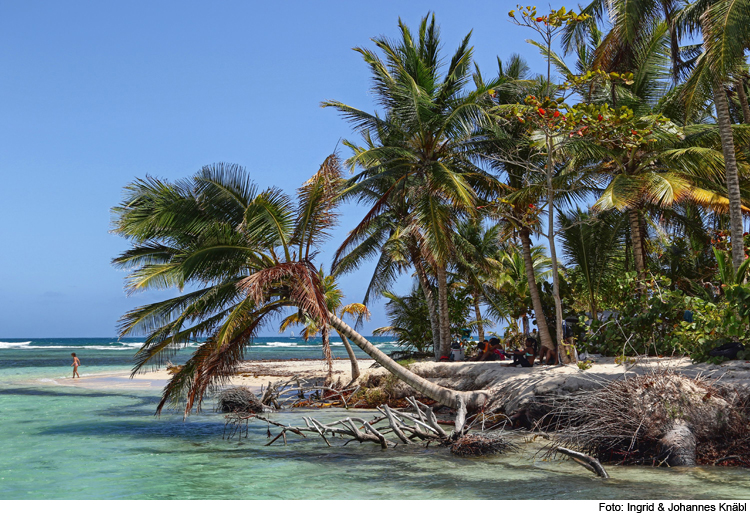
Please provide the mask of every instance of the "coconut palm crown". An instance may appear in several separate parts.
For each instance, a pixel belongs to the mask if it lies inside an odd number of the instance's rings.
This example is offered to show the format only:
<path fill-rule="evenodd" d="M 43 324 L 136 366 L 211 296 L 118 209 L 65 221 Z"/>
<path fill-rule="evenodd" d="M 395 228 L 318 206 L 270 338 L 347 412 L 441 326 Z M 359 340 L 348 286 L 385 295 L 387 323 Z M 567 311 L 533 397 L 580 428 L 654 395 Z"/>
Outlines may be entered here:
<path fill-rule="evenodd" d="M 318 248 L 337 221 L 336 208 L 342 185 L 338 158 L 329 155 L 316 174 L 299 188 L 296 205 L 281 190 L 272 188 L 259 192 L 241 167 L 221 164 L 202 168 L 194 177 L 171 184 L 148 176 L 127 186 L 124 201 L 113 209 L 113 231 L 129 240 L 133 246 L 114 260 L 114 265 L 130 271 L 125 284 L 131 293 L 147 290 L 179 288 L 179 295 L 129 311 L 120 320 L 120 335 L 147 335 L 143 347 L 136 353 L 133 375 L 145 368 L 161 365 L 182 346 L 206 338 L 165 387 L 157 413 L 167 404 L 185 403 L 185 415 L 200 408 L 204 396 L 222 386 L 237 371 L 246 348 L 266 322 L 293 308 L 319 327 L 331 378 L 329 324 L 408 385 L 445 405 L 457 406 L 459 400 L 474 409 L 487 398 L 481 391 L 461 392 L 443 388 L 410 372 L 374 347 L 330 310 L 324 279 L 313 262 Z"/>
<path fill-rule="evenodd" d="M 129 240 L 133 246 L 112 261 L 115 265 L 129 271 L 126 284 L 130 294 L 145 290 L 179 288 L 180 295 L 134 309 L 120 319 L 120 336 L 146 334 L 145 343 L 136 355 L 133 375 L 148 367 L 158 367 L 181 347 L 203 337 L 207 338 L 165 388 L 158 412 L 168 402 L 186 401 L 186 415 L 194 405 L 198 410 L 205 393 L 219 386 L 235 373 L 246 348 L 269 318 L 281 315 L 291 307 L 300 310 L 321 324 L 324 354 L 330 365 L 330 347 L 328 337 L 328 309 L 320 274 L 312 261 L 319 246 L 336 222 L 335 199 L 342 181 L 337 157 L 329 156 L 316 174 L 299 188 L 297 206 L 279 189 L 258 190 L 240 166 L 221 164 L 205 167 L 191 178 L 171 184 L 151 177 L 138 180 L 127 187 L 125 199 L 114 210 L 114 232 Z"/>
<path fill-rule="evenodd" d="M 392 231 L 399 230 L 407 235 L 402 238 L 410 264 L 415 267 L 427 299 L 435 338 L 435 353 L 450 347 L 450 337 L 447 300 L 447 269 L 454 253 L 451 236 L 457 221 L 475 213 L 477 201 L 496 182 L 467 160 L 474 131 L 483 118 L 483 100 L 488 98 L 491 86 L 469 93 L 464 90 L 471 78 L 472 50 L 469 44 L 470 33 L 466 35 L 444 69 L 440 51 L 439 29 L 433 16 L 428 16 L 422 20 L 416 35 L 399 19 L 400 40 L 394 41 L 381 37 L 372 39 L 382 55 L 368 49 L 356 48 L 371 70 L 373 93 L 384 115 L 367 112 L 334 100 L 324 102 L 323 106 L 336 108 L 361 136 L 361 144 L 345 141 L 353 153 L 346 163 L 355 173 L 345 194 L 372 207 L 344 244 L 347 249 L 337 254 L 337 261 L 350 251 L 359 252 L 357 242 L 373 242 L 372 223 L 380 224 L 384 213 L 398 223 L 387 226 L 387 232 L 378 231 L 376 244 L 368 246 L 368 253 L 389 241 L 393 242 Z M 438 298 L 436 303 L 425 276 L 429 271 L 436 278 Z M 389 274 L 401 266 L 395 264 L 388 268 Z"/>

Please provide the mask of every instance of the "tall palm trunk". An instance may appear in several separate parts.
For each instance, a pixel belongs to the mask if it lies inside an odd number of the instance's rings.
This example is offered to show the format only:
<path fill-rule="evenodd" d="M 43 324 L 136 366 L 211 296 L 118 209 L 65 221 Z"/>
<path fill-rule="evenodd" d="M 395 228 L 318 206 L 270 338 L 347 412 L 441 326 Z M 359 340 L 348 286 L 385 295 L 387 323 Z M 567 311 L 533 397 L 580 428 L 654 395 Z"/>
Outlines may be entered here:
<path fill-rule="evenodd" d="M 362 336 L 333 314 L 329 312 L 329 322 L 340 334 L 344 335 L 366 353 L 400 380 L 407 384 L 422 394 L 442 404 L 452 408 L 458 408 L 461 399 L 469 410 L 476 409 L 485 404 L 488 398 L 487 392 L 481 391 L 457 391 L 442 387 L 421 377 L 400 365 L 369 342 Z"/>
<path fill-rule="evenodd" d="M 474 306 L 475 314 L 477 322 L 477 328 L 479 342 L 484 340 L 484 327 L 482 323 L 482 318 L 479 303 L 479 294 L 475 292 L 474 297 Z"/>
<path fill-rule="evenodd" d="M 735 270 L 741 265 L 745 258 L 744 253 L 740 189 L 737 165 L 730 118 L 727 100 L 723 88 L 722 80 L 715 76 L 713 83 L 714 102 L 725 164 L 726 182 L 729 202 L 730 230 L 732 246 L 732 260 Z"/>
<path fill-rule="evenodd" d="M 736 87 L 741 108 L 742 108 L 743 120 L 744 124 L 750 125 L 750 106 L 748 105 L 748 101 L 747 96 L 744 85 L 744 81 L 741 77 L 736 83 Z"/>
<path fill-rule="evenodd" d="M 349 357 L 351 364 L 351 380 L 352 382 L 359 378 L 360 374 L 360 371 L 357 359 L 349 341 L 346 336 L 341 333 L 337 331 L 343 343 Z"/>
<path fill-rule="evenodd" d="M 646 280 L 646 275 L 645 252 L 643 234 L 641 228 L 640 215 L 640 211 L 636 206 L 628 210 L 628 214 L 630 229 L 630 235 L 632 246 L 634 261 L 634 265 L 639 281 Z"/>
<path fill-rule="evenodd" d="M 528 315 L 525 314 L 521 317 L 522 321 L 522 325 L 524 337 L 529 337 L 530 333 L 529 328 L 529 322 Z"/>
<path fill-rule="evenodd" d="M 530 233 L 529 228 L 525 227 L 519 230 L 519 234 L 522 244 L 522 251 L 529 290 L 536 319 L 542 346 L 550 348 L 554 348 L 554 343 L 549 332 L 541 302 L 541 298 L 537 286 L 531 254 L 531 246 Z"/>
<path fill-rule="evenodd" d="M 448 296 L 447 273 L 445 266 L 438 264 L 436 270 L 438 289 L 440 332 L 440 355 L 450 355 L 451 340 L 450 323 L 450 318 L 448 302 Z"/>
<path fill-rule="evenodd" d="M 429 315 L 433 341 L 433 353 L 436 359 L 440 359 L 440 335 L 441 335 L 438 311 L 433 293 L 432 287 L 431 287 L 418 250 L 415 246 L 409 248 L 411 258 L 417 274 L 418 279 L 426 300 Z"/>
<path fill-rule="evenodd" d="M 563 315 L 559 284 L 558 259 L 557 261 L 554 231 L 554 193 L 552 175 L 553 177 L 553 160 L 552 143 L 551 138 L 547 137 L 547 144 L 548 151 L 547 162 L 548 209 L 548 237 L 550 249 L 550 257 L 552 265 L 553 295 L 555 308 L 556 330 L 556 341 L 558 344 L 558 361 L 568 362 L 567 349 L 564 342 L 563 329 Z"/>

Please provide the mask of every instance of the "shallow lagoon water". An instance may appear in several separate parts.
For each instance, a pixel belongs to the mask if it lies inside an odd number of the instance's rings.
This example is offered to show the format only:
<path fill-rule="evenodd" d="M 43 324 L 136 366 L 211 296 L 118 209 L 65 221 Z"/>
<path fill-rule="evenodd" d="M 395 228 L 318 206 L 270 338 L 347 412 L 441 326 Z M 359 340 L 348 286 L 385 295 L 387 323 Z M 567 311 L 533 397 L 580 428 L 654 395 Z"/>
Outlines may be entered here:
<path fill-rule="evenodd" d="M 609 467 L 610 481 L 602 481 L 571 461 L 533 458 L 541 444 L 523 444 L 519 453 L 473 459 L 455 458 L 442 448 L 401 447 L 384 451 L 372 444 L 327 447 L 318 439 L 289 437 L 289 446 L 278 442 L 267 448 L 267 425 L 251 422 L 248 438 L 223 440 L 223 416 L 209 411 L 183 421 L 179 412 L 153 416 L 160 391 L 159 387 L 131 389 L 122 386 L 104 390 L 55 384 L 58 379 L 70 375 L 70 351 L 82 356 L 84 376 L 127 371 L 138 341 L 120 345 L 112 340 L 50 340 L 14 346 L 4 339 L 0 354 L 0 496 L 5 499 L 474 499 L 750 499 L 750 470 L 733 468 L 663 468 Z M 277 345 L 248 351 L 249 357 L 320 357 L 320 349 Z M 303 411 L 277 413 L 273 419 L 286 423 L 300 423 Z M 333 421 L 343 414 L 338 410 L 312 411 L 324 421 Z M 284 343 L 284 338 L 271 338 L 273 343 Z"/>

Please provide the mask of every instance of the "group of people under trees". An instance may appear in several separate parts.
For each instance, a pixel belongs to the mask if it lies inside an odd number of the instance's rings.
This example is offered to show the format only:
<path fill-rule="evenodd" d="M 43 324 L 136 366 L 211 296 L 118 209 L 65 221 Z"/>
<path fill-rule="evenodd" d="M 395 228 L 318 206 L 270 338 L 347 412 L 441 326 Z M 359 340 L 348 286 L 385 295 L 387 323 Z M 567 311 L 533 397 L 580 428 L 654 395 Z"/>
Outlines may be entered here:
<path fill-rule="evenodd" d="M 458 341 L 452 344 L 450 357 L 440 359 L 450 361 L 470 361 L 477 362 L 513 359 L 512 363 L 505 365 L 511 367 L 531 367 L 536 363 L 544 365 L 554 365 L 558 363 L 557 350 L 544 346 L 539 347 L 536 339 L 532 337 L 526 337 L 524 349 L 514 349 L 510 346 L 504 347 L 502 342 L 496 337 L 484 340 L 477 343 L 474 354 L 470 357 L 464 359 L 462 345 Z"/>

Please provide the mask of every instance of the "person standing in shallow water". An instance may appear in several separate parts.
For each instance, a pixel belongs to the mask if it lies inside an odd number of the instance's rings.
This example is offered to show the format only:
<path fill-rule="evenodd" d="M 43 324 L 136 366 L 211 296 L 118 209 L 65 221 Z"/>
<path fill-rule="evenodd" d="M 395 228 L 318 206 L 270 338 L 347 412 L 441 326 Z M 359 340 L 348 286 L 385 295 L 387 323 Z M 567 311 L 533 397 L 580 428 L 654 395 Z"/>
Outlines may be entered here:
<path fill-rule="evenodd" d="M 78 372 L 78 367 L 79 367 L 81 363 L 79 358 L 77 358 L 76 354 L 72 352 L 71 356 L 73 357 L 73 364 L 72 362 L 73 370 L 73 378 L 77 377 L 80 378 L 80 374 Z"/>

